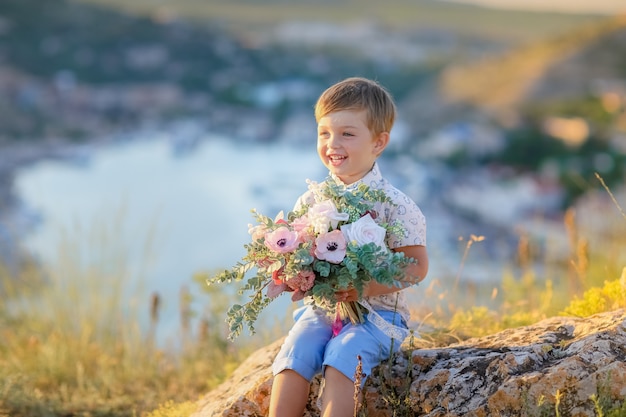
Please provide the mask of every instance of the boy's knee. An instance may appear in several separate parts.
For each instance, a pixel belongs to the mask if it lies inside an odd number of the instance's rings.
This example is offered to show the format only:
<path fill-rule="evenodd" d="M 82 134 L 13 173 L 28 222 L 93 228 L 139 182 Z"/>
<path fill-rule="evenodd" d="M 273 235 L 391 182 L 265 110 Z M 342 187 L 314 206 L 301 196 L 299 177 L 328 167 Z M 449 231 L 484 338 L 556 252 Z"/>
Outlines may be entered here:
<path fill-rule="evenodd" d="M 345 383 L 349 383 L 352 387 L 353 381 L 343 372 L 331 365 L 327 365 L 324 370 L 324 378 L 327 384 L 335 382 L 340 384 Z"/>

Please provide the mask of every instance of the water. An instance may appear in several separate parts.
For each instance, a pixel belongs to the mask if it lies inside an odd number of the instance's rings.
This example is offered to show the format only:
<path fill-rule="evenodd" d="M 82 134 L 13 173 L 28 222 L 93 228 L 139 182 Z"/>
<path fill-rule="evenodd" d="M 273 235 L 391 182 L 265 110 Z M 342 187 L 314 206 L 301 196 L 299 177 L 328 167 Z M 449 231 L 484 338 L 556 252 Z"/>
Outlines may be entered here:
<path fill-rule="evenodd" d="M 321 180 L 325 174 L 315 152 L 314 144 L 306 150 L 276 145 L 236 144 L 223 138 L 206 138 L 192 151 L 180 157 L 167 137 L 139 137 L 130 142 L 100 149 L 79 165 L 60 161 L 43 161 L 19 172 L 14 183 L 15 191 L 31 210 L 37 211 L 43 220 L 34 231 L 23 238 L 22 245 L 46 264 L 54 263 L 62 240 L 69 230 L 88 229 L 96 223 L 104 225 L 117 236 L 109 243 L 124 247 L 131 256 L 130 267 L 135 271 L 146 261 L 138 258 L 148 239 L 152 240 L 151 260 L 144 288 L 146 295 L 155 292 L 165 296 L 165 309 L 162 315 L 165 328 L 177 322 L 177 296 L 183 284 L 195 291 L 191 278 L 194 273 L 229 267 L 243 255 L 243 244 L 248 241 L 247 224 L 254 222 L 249 209 L 254 208 L 273 217 L 279 210 L 290 211 L 296 199 L 306 188 L 305 178 Z M 148 238 L 153 229 L 154 238 Z M 120 217 L 122 226 L 117 225 Z"/>
<path fill-rule="evenodd" d="M 86 230 L 95 225 L 108 229 L 108 245 L 120 249 L 134 274 L 144 274 L 140 297 L 145 301 L 144 327 L 148 321 L 148 298 L 155 291 L 164 297 L 165 302 L 160 321 L 163 337 L 174 337 L 179 322 L 178 297 L 181 288 L 186 287 L 194 294 L 200 290 L 191 278 L 194 273 L 230 267 L 244 254 L 243 244 L 249 241 L 247 224 L 252 222 L 251 207 L 272 217 L 280 210 L 290 211 L 297 197 L 306 189 L 305 179 L 322 180 L 327 173 L 317 156 L 314 142 L 308 145 L 238 143 L 223 137 L 204 136 L 185 152 L 181 152 L 180 143 L 172 140 L 176 136 L 155 132 L 136 132 L 132 140 L 86 153 L 77 161 L 45 160 L 19 171 L 15 177 L 14 189 L 30 211 L 38 213 L 42 220 L 35 230 L 22 238 L 22 245 L 46 264 L 54 264 L 59 248 L 69 231 Z M 429 221 L 429 250 L 431 262 L 429 277 L 454 276 L 459 266 L 461 251 L 449 245 L 463 232 L 446 212 L 431 205 L 435 200 L 423 167 L 417 162 L 398 158 L 380 161 L 383 173 L 418 202 Z M 282 321 L 291 303 L 285 295 L 272 304 L 261 320 Z M 79 242 L 80 250 L 88 259 L 101 257 L 102 246 Z M 465 266 L 466 275 L 473 269 L 487 275 L 490 268 L 470 261 Z M 410 294 L 419 300 L 422 296 L 419 288 Z M 147 266 L 145 249 L 148 241 L 150 248 Z"/>

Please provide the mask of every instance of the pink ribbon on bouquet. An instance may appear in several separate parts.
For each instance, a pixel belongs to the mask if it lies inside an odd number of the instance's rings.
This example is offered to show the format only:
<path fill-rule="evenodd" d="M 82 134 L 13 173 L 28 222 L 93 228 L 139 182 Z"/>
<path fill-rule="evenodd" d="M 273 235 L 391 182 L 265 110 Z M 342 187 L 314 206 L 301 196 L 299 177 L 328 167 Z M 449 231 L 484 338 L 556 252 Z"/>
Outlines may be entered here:
<path fill-rule="evenodd" d="M 332 324 L 332 329 L 333 337 L 337 336 L 343 327 L 343 323 L 340 316 L 339 309 L 337 309 L 335 317 L 335 319 Z"/>

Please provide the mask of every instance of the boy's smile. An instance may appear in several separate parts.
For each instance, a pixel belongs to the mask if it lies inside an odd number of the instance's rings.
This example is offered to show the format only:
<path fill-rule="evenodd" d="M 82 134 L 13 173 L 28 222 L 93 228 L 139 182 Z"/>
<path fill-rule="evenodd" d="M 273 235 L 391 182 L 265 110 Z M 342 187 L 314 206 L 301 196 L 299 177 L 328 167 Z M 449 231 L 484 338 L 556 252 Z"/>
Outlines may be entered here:
<path fill-rule="evenodd" d="M 324 165 L 345 184 L 350 184 L 359 180 L 369 172 L 377 158 L 388 143 L 389 137 L 388 131 L 375 136 L 368 127 L 367 120 L 367 114 L 365 110 L 340 110 L 329 114 L 319 119 L 317 146 L 318 154 Z"/>
<path fill-rule="evenodd" d="M 341 156 L 333 154 L 332 154 L 328 156 L 328 157 L 332 165 L 339 165 L 342 161 L 346 159 L 346 157 Z"/>

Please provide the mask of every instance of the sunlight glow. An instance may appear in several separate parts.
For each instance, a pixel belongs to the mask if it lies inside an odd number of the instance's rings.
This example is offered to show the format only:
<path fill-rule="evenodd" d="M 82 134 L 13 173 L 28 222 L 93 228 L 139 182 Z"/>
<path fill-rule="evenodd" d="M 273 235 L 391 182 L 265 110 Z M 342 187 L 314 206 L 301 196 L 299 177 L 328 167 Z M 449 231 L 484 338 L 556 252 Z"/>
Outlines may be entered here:
<path fill-rule="evenodd" d="M 504 9 L 526 10 L 533 11 L 548 11 L 552 12 L 606 14 L 610 15 L 615 14 L 626 13 L 626 5 L 623 0 L 597 0 L 593 1 L 583 0 L 555 0 L 548 2 L 544 0 L 455 0 L 452 2 L 472 4 L 489 7 Z"/>

